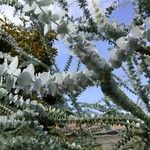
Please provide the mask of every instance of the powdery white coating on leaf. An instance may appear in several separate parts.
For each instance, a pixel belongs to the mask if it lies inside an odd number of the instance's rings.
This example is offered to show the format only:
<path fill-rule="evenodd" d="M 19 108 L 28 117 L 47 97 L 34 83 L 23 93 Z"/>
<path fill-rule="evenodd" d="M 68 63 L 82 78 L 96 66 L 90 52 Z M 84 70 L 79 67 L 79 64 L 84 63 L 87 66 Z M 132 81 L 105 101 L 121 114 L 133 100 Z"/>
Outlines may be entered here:
<path fill-rule="evenodd" d="M 27 66 L 28 67 L 24 69 L 23 72 L 29 72 L 31 75 L 33 81 L 35 79 L 34 75 L 35 71 L 33 64 L 31 64 Z"/>
<path fill-rule="evenodd" d="M 14 83 L 14 78 L 10 75 L 8 75 L 6 79 L 6 88 L 9 93 L 13 87 Z"/>
<path fill-rule="evenodd" d="M 7 94 L 7 90 L 3 88 L 0 88 L 0 98 L 1 98 Z"/>
<path fill-rule="evenodd" d="M 109 51 L 109 58 L 112 60 L 117 60 L 115 61 L 119 60 L 117 52 L 117 49 L 116 48 Z"/>
<path fill-rule="evenodd" d="M 13 74 L 16 70 L 18 66 L 18 56 L 14 56 L 16 57 L 12 58 L 12 60 L 8 67 L 9 69 L 7 71 L 8 74 Z"/>
<path fill-rule="evenodd" d="M 37 15 L 41 13 L 42 13 L 41 9 L 37 6 L 34 11 L 35 14 Z"/>
<path fill-rule="evenodd" d="M 19 76 L 17 81 L 19 86 L 19 87 L 24 88 L 29 85 L 33 82 L 32 77 L 32 75 L 27 71 L 23 72 L 19 75 Z"/>
<path fill-rule="evenodd" d="M 129 48 L 128 39 L 127 41 L 126 37 L 122 37 L 118 39 L 117 39 L 116 43 L 119 48 L 124 50 L 128 50 Z"/>
<path fill-rule="evenodd" d="M 60 73 L 56 73 L 52 76 L 54 76 L 54 82 L 59 84 L 63 84 L 62 83 L 66 75 L 69 75 L 67 73 L 61 72 Z"/>
<path fill-rule="evenodd" d="M 14 78 L 14 82 L 13 86 L 15 89 L 15 84 L 17 80 L 20 73 L 21 73 L 21 69 L 16 69 L 16 70 L 13 74 Z"/>
<path fill-rule="evenodd" d="M 41 79 L 42 83 L 42 85 L 46 84 L 50 78 L 50 72 L 45 72 L 41 73 L 38 73 L 38 75 L 36 77 L 37 80 L 38 78 Z"/>
<path fill-rule="evenodd" d="M 2 74 L 7 70 L 8 64 L 7 66 L 7 61 L 6 59 L 2 65 L 0 65 L 0 76 L 4 75 Z"/>
<path fill-rule="evenodd" d="M 39 78 L 35 80 L 33 84 L 32 90 L 37 92 L 38 95 L 39 93 L 39 96 L 42 88 L 42 82 L 40 78 Z"/>
<path fill-rule="evenodd" d="M 65 15 L 66 11 L 62 9 L 62 8 L 58 6 L 58 3 L 56 3 L 49 5 L 49 8 L 48 9 L 53 13 L 51 14 L 56 14 L 60 17 L 58 18 L 61 18 Z"/>
<path fill-rule="evenodd" d="M 30 6 L 29 4 L 25 4 L 23 8 L 23 12 L 29 12 L 36 9 L 37 5 L 36 6 L 36 2 L 32 2 L 34 3 Z"/>
<path fill-rule="evenodd" d="M 143 30 L 138 26 L 133 26 L 130 31 L 129 34 L 131 36 L 132 36 L 136 38 L 143 38 L 145 35 L 145 30 Z"/>

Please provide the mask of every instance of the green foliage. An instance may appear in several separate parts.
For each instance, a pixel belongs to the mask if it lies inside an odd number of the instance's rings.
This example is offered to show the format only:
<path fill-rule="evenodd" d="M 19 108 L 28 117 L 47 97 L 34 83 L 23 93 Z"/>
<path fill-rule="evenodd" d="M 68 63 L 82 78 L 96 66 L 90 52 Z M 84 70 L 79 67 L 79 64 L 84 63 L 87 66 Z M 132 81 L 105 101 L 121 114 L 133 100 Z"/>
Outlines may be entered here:
<path fill-rule="evenodd" d="M 79 18 L 69 17 L 68 12 L 69 5 L 66 0 L 61 1 L 47 0 L 25 0 L 24 3 L 8 0 L 10 1 L 0 1 L 0 5 L 4 4 L 14 7 L 17 15 L 21 16 L 22 24 L 18 26 L 13 24 L 4 17 L 0 18 L 0 116 L 0 149 L 5 150 L 14 150 L 18 149 L 23 150 L 43 150 L 79 150 L 114 149 L 118 150 L 133 149 L 149 149 L 150 131 L 150 118 L 149 114 L 150 110 L 150 90 L 149 86 L 150 82 L 150 55 L 148 43 L 149 41 L 149 30 L 143 23 L 148 19 L 150 12 L 145 0 L 137 1 L 132 1 L 135 8 L 136 14 L 130 26 L 124 25 L 120 25 L 116 22 L 112 22 L 108 19 L 111 14 L 119 5 L 116 3 L 108 8 L 106 13 L 102 13 L 95 2 L 93 1 L 94 17 L 88 8 L 88 4 L 86 0 L 77 0 L 78 5 L 83 12 L 83 16 Z M 55 57 L 58 50 L 52 47 L 55 40 L 61 40 L 69 46 L 70 54 L 62 73 L 55 63 Z M 97 86 L 105 96 L 97 103 L 92 103 L 78 102 L 78 97 L 88 87 Z M 94 43 L 95 40 L 100 41 L 108 41 L 111 46 L 109 53 L 109 62 L 105 61 L 99 54 Z M 77 65 L 76 72 L 70 72 L 70 67 L 74 56 L 78 57 L 79 61 Z M 102 137 L 108 137 L 107 142 L 109 141 L 109 135 L 114 138 L 119 138 L 112 143 L 108 143 L 109 148 L 105 145 Z M 122 67 L 125 77 L 120 77 L 113 72 L 116 69 Z M 135 95 L 132 97 L 129 96 L 126 90 Z M 81 69 L 81 64 L 85 65 L 86 69 Z M 53 7 L 58 8 L 58 11 L 53 11 Z M 29 20 L 24 19 L 28 16 Z"/>

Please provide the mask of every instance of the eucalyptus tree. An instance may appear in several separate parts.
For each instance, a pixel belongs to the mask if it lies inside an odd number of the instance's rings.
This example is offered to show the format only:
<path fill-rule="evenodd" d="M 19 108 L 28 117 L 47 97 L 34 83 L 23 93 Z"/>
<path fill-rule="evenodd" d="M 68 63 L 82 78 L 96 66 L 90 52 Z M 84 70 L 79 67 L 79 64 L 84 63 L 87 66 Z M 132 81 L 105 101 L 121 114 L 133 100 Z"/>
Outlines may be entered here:
<path fill-rule="evenodd" d="M 89 126 L 109 127 L 111 131 L 111 126 L 115 124 L 123 127 L 120 133 L 120 139 L 117 143 L 113 144 L 113 149 L 131 149 L 144 150 L 150 148 L 149 142 L 150 138 L 150 103 L 149 99 L 150 89 L 150 48 L 149 44 L 150 40 L 150 31 L 149 27 L 150 21 L 150 13 L 148 0 L 133 0 L 129 2 L 134 6 L 135 15 L 131 23 L 127 25 L 118 23 L 109 19 L 111 13 L 119 7 L 122 2 L 115 2 L 103 12 L 98 6 L 94 0 L 92 2 L 94 11 L 92 15 L 86 0 L 77 0 L 76 2 L 82 12 L 81 17 L 74 17 L 69 14 L 69 5 L 67 0 L 26 0 L 22 1 L 12 0 L 1 0 L 0 4 L 10 6 L 15 9 L 15 15 L 20 16 L 21 25 L 16 25 L 3 15 L 0 19 L 0 50 L 1 57 L 0 74 L 1 78 L 0 87 L 0 145 L 1 149 L 77 149 L 100 149 L 100 144 L 95 142 L 95 133 L 85 129 Z M 78 97 L 86 88 L 96 86 L 103 92 L 104 96 L 102 100 L 98 103 L 78 103 Z M 59 49 L 54 48 L 54 40 L 63 41 L 68 47 L 70 55 L 62 72 L 56 64 L 55 57 Z M 105 60 L 98 52 L 103 50 L 103 47 L 97 48 L 94 41 L 104 41 L 110 43 L 110 49 L 104 53 L 109 53 L 109 61 Z M 76 72 L 69 71 L 72 60 L 75 56 L 79 59 Z M 116 69 L 122 70 L 125 75 L 125 79 L 114 73 Z M 69 125 L 75 125 L 69 129 Z M 83 63 L 85 68 L 81 69 Z M 129 97 L 130 92 L 133 96 Z"/>

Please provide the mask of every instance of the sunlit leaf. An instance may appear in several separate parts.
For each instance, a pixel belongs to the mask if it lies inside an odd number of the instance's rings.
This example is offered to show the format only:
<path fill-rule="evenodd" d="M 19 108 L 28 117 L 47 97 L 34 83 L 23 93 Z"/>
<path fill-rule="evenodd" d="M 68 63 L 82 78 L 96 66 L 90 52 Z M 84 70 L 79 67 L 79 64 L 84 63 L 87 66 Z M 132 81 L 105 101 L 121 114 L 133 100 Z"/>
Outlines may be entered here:
<path fill-rule="evenodd" d="M 14 57 L 12 61 L 8 67 L 9 67 L 9 70 L 6 72 L 9 74 L 11 74 L 15 72 L 18 66 L 18 56 Z"/>

